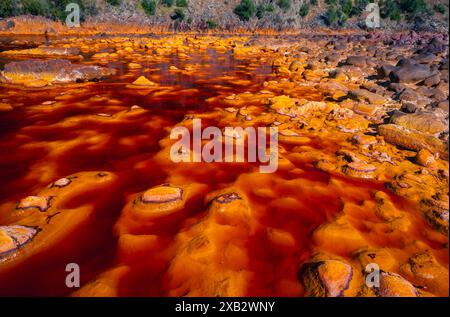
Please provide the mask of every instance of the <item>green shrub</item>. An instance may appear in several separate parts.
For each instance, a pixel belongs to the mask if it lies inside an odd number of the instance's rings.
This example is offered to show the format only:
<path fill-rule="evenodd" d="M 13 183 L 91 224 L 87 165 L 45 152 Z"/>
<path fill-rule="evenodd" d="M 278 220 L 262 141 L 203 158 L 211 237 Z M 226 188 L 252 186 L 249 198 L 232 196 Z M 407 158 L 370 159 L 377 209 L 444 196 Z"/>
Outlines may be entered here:
<path fill-rule="evenodd" d="M 47 18 L 50 14 L 50 6 L 47 0 L 21 0 L 22 9 L 21 13 L 26 14 L 38 16 L 47 16 Z"/>
<path fill-rule="evenodd" d="M 395 21 L 399 22 L 401 19 L 401 13 L 399 9 L 398 8 L 394 10 L 389 14 L 389 19 Z"/>
<path fill-rule="evenodd" d="M 251 0 L 241 0 L 240 4 L 235 8 L 233 12 L 243 21 L 248 21 L 250 18 L 254 16 L 256 12 L 256 8 L 255 3 Z"/>
<path fill-rule="evenodd" d="M 283 11 L 287 11 L 290 7 L 291 5 L 291 1 L 289 0 L 278 0 L 277 3 L 277 4 Z"/>
<path fill-rule="evenodd" d="M 75 3 L 79 5 L 80 9 L 80 20 L 84 21 L 86 15 L 90 15 L 92 16 L 98 14 L 98 10 L 95 0 L 0 0 L 0 17 L 12 16 L 22 14 L 38 15 L 53 19 L 64 21 L 69 13 L 65 11 L 67 5 L 71 3 Z"/>
<path fill-rule="evenodd" d="M 383 18 L 388 18 L 391 20 L 396 21 L 400 21 L 401 19 L 401 12 L 395 0 L 381 0 L 379 4 L 380 6 L 380 16 Z"/>
<path fill-rule="evenodd" d="M 310 5 L 315 6 L 319 5 L 318 4 L 318 0 L 310 0 Z"/>
<path fill-rule="evenodd" d="M 430 10 L 425 0 L 400 0 L 400 8 L 408 13 L 413 14 L 419 15 L 424 14 L 429 14 Z"/>
<path fill-rule="evenodd" d="M 334 27 L 339 26 L 343 26 L 349 17 L 339 8 L 335 6 L 330 6 L 327 11 L 325 15 L 325 22 L 330 26 Z"/>
<path fill-rule="evenodd" d="M 352 9 L 350 13 L 350 16 L 356 16 L 361 14 L 365 9 L 369 3 L 369 0 L 355 0 L 354 7 L 353 5 Z"/>
<path fill-rule="evenodd" d="M 174 5 L 175 1 L 176 0 L 161 0 L 161 4 L 162 4 L 167 7 L 172 7 Z"/>
<path fill-rule="evenodd" d="M 304 4 L 300 7 L 299 14 L 300 16 L 304 17 L 308 15 L 309 11 L 309 4 Z"/>
<path fill-rule="evenodd" d="M 265 13 L 266 9 L 266 8 L 263 4 L 259 4 L 257 7 L 256 12 L 256 16 L 258 19 L 262 19 Z"/>
<path fill-rule="evenodd" d="M 352 0 L 341 0 L 341 8 L 342 12 L 346 14 L 347 16 L 350 15 L 351 11 L 353 7 L 353 5 Z"/>
<path fill-rule="evenodd" d="M 64 21 L 69 13 L 65 11 L 67 5 L 71 3 L 75 3 L 79 5 L 80 9 L 80 15 L 81 13 L 80 19 L 82 22 L 85 18 L 86 8 L 86 3 L 90 11 L 94 13 L 98 13 L 95 5 L 95 1 L 90 1 L 82 0 L 47 0 L 49 3 L 49 17 L 57 20 Z"/>
<path fill-rule="evenodd" d="M 209 20 L 208 19 L 207 24 L 208 29 L 215 29 L 217 27 L 217 23 L 215 21 Z"/>
<path fill-rule="evenodd" d="M 14 1 L 12 0 L 1 0 L 0 3 L 0 16 L 1 18 L 8 17 L 15 15 L 17 12 L 17 7 Z"/>
<path fill-rule="evenodd" d="M 141 3 L 142 6 L 146 15 L 151 16 L 155 15 L 156 13 L 156 1 L 154 0 L 142 0 Z"/>
<path fill-rule="evenodd" d="M 107 3 L 113 6 L 117 6 L 120 5 L 121 1 L 122 0 L 106 0 Z"/>
<path fill-rule="evenodd" d="M 434 5 L 434 10 L 439 13 L 441 14 L 445 14 L 446 8 L 442 3 L 439 3 Z"/>
<path fill-rule="evenodd" d="M 184 9 L 178 8 L 177 7 L 174 11 L 174 14 L 170 17 L 174 20 L 176 20 L 183 21 L 185 18 L 185 14 L 183 10 Z"/>
<path fill-rule="evenodd" d="M 338 0 L 325 0 L 325 3 L 331 6 L 337 6 L 338 2 Z"/>
<path fill-rule="evenodd" d="M 188 7 L 188 0 L 176 0 L 176 6 L 179 7 Z"/>
<path fill-rule="evenodd" d="M 337 7 L 332 5 L 333 6 L 330 6 L 325 14 L 325 20 L 327 24 L 327 25 L 332 26 L 336 25 L 338 20 Z"/>
<path fill-rule="evenodd" d="M 275 8 L 274 8 L 273 4 L 269 3 L 271 4 L 269 4 L 265 7 L 265 11 L 268 12 L 274 12 Z"/>

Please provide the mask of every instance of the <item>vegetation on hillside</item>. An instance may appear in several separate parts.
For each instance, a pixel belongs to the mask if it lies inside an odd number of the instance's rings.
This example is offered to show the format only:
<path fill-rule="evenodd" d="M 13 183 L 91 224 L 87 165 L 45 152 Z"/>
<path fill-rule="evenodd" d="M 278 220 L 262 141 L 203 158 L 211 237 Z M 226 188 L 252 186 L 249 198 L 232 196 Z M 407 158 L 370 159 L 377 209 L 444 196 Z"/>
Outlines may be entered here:
<path fill-rule="evenodd" d="M 265 25 L 275 25 L 279 23 L 289 23 L 296 18 L 306 22 L 323 20 L 326 24 L 332 27 L 338 27 L 345 26 L 348 21 L 354 17 L 358 17 L 363 14 L 368 4 L 375 0 L 240 0 L 237 4 L 233 5 L 226 0 L 220 4 L 222 13 L 225 6 L 230 11 L 223 13 L 226 18 L 216 16 L 210 12 L 205 12 L 196 10 L 198 3 L 187 0 L 133 0 L 132 4 L 136 6 L 136 10 L 144 16 L 164 16 L 170 21 L 169 17 L 178 22 L 184 21 L 189 24 L 194 20 L 204 24 L 206 28 L 212 29 L 230 22 L 230 18 L 235 19 L 234 23 L 244 25 L 251 20 L 258 21 Z M 100 7 L 101 13 L 110 12 L 120 13 L 125 6 L 129 12 L 133 12 L 133 6 L 129 6 L 129 0 L 0 0 L 0 18 L 22 15 L 29 15 L 42 16 L 56 20 L 64 21 L 68 14 L 65 10 L 67 4 L 76 3 L 80 5 L 82 22 L 86 16 L 94 16 L 100 12 L 97 6 L 101 1 L 105 2 Z M 428 17 L 432 15 L 443 20 L 448 12 L 448 6 L 440 2 L 430 2 L 426 0 L 379 0 L 381 19 L 396 21 L 413 21 L 417 17 Z M 211 5 L 216 2 L 211 0 Z"/>

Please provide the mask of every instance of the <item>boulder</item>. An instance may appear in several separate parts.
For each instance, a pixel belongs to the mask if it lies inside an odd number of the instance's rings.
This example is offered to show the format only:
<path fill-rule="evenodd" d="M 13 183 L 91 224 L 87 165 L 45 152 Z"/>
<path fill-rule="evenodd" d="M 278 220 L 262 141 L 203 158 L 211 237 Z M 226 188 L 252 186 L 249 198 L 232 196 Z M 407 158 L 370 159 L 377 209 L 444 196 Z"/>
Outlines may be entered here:
<path fill-rule="evenodd" d="M 445 145 L 437 138 L 418 131 L 413 131 L 398 125 L 392 124 L 379 125 L 378 130 L 379 134 L 383 136 L 386 141 L 393 144 L 410 150 L 419 151 L 423 149 L 427 149 L 429 151 L 434 154 L 436 153 L 440 155 L 444 159 L 448 160 L 448 147 Z"/>
<path fill-rule="evenodd" d="M 382 76 L 383 77 L 389 77 L 389 76 L 392 71 L 397 69 L 397 67 L 396 66 L 388 65 L 384 65 L 378 68 L 378 75 Z"/>
<path fill-rule="evenodd" d="M 355 89 L 350 91 L 350 95 L 355 97 L 359 100 L 362 101 L 366 101 L 369 103 L 377 105 L 383 105 L 387 102 L 386 98 L 378 94 L 370 92 L 370 91 L 363 89 Z"/>
<path fill-rule="evenodd" d="M 423 83 L 424 85 L 429 87 L 438 85 L 440 81 L 440 74 L 436 74 L 430 77 L 429 77 L 423 81 Z"/>
<path fill-rule="evenodd" d="M 368 62 L 368 58 L 365 56 L 350 56 L 345 60 L 345 64 L 360 67 L 366 67 Z"/>
<path fill-rule="evenodd" d="M 441 120 L 431 113 L 423 113 L 407 114 L 403 114 L 399 113 L 399 115 L 394 116 L 391 120 L 392 123 L 399 125 L 406 128 L 416 130 L 425 133 L 435 135 L 439 134 L 447 129 L 447 124 Z"/>
<path fill-rule="evenodd" d="M 416 83 L 424 80 L 434 75 L 435 74 L 428 66 L 420 64 L 407 64 L 401 66 L 390 73 L 389 77 L 392 82 L 401 83 Z"/>

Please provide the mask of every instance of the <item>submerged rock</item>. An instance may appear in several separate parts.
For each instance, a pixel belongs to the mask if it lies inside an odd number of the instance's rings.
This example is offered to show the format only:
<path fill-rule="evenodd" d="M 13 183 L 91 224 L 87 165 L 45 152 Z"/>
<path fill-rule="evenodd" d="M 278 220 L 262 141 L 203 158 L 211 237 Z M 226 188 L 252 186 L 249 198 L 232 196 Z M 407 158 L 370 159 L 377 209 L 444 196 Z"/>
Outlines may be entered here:
<path fill-rule="evenodd" d="M 16 84 L 29 86 L 35 83 L 42 83 L 39 87 L 51 84 L 64 84 L 69 83 L 91 81 L 96 79 L 100 79 L 108 75 L 112 75 L 114 71 L 109 69 L 97 66 L 84 65 L 74 64 L 69 61 L 61 59 L 52 59 L 47 61 L 35 60 L 30 60 L 8 63 L 0 74 L 0 82 L 11 84 Z"/>
<path fill-rule="evenodd" d="M 72 57 L 83 58 L 79 55 L 79 49 L 75 48 L 69 48 L 47 47 L 40 47 L 36 48 L 19 50 L 12 50 L 1 52 L 2 55 L 25 56 L 39 56 L 39 57 L 43 56 L 58 57 L 56 56 L 67 57 Z"/>

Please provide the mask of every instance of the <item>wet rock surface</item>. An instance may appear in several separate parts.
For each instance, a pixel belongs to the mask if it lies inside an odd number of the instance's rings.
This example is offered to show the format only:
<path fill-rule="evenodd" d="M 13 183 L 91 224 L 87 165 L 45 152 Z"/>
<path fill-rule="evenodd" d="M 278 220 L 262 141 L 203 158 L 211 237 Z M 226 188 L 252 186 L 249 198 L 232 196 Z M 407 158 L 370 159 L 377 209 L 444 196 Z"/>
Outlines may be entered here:
<path fill-rule="evenodd" d="M 13 62 L 6 64 L 0 75 L 0 81 L 4 83 L 22 85 L 30 87 L 34 87 L 45 86 L 51 84 L 63 84 L 79 82 L 90 81 L 102 78 L 112 74 L 114 71 L 98 66 L 93 66 L 73 64 L 67 60 L 57 59 L 52 59 L 47 61 L 35 60 L 30 60 L 18 62 Z"/>
<path fill-rule="evenodd" d="M 327 260 L 305 264 L 300 271 L 302 281 L 307 291 L 305 295 L 312 297 L 342 297 L 348 288 L 353 277 L 353 270 L 351 266 L 343 262 L 336 260 Z"/>

